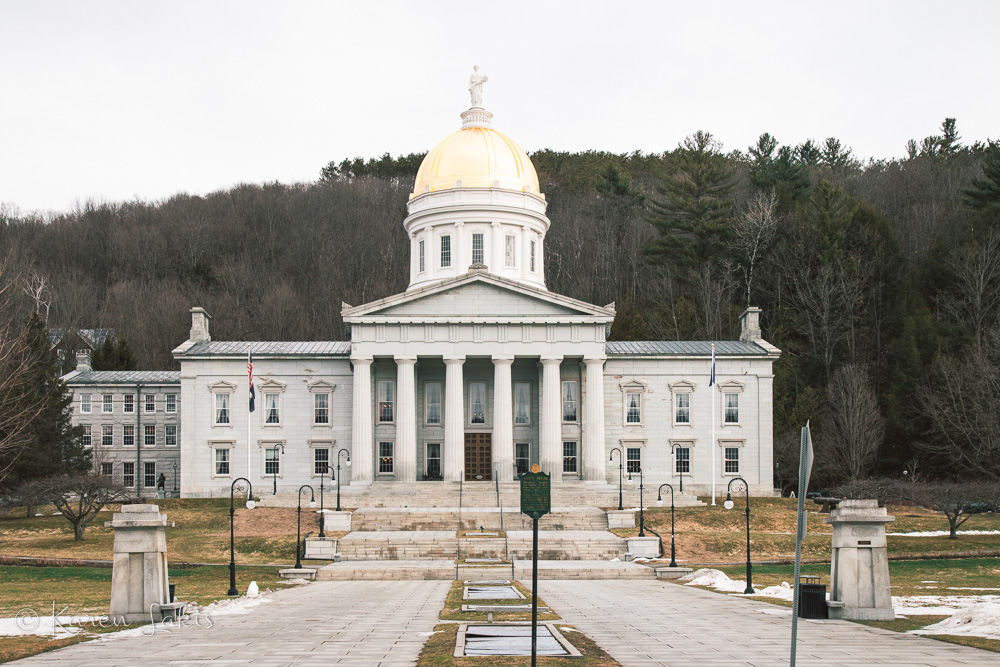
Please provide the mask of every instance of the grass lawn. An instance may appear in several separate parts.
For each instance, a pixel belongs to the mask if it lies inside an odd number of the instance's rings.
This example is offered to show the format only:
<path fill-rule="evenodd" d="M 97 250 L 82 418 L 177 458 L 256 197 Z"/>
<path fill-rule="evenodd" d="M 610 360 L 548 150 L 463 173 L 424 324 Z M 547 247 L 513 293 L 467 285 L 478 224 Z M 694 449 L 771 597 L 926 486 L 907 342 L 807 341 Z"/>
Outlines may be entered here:
<path fill-rule="evenodd" d="M 435 626 L 435 632 L 426 642 L 421 652 L 417 663 L 418 667 L 444 666 L 451 667 L 506 667 L 531 665 L 531 656 L 503 656 L 454 658 L 458 627 L 458 623 L 447 623 Z M 619 663 L 599 648 L 597 644 L 579 632 L 562 629 L 573 627 L 566 625 L 557 625 L 564 637 L 581 653 L 581 657 L 569 658 L 569 663 L 566 657 L 537 657 L 537 665 L 544 667 L 564 667 L 569 664 L 575 667 L 622 667 Z"/>
<path fill-rule="evenodd" d="M 465 583 L 461 581 L 454 581 L 445 602 L 445 606 L 440 614 L 441 620 L 472 621 L 484 621 L 488 619 L 489 612 L 476 612 L 462 611 L 462 606 L 468 604 L 476 604 L 504 606 L 524 604 L 531 604 L 531 593 L 529 589 L 517 582 L 511 583 L 526 599 L 506 600 L 463 600 Z M 527 611 L 493 612 L 492 617 L 494 621 L 531 621 L 531 611 Z M 559 616 L 553 612 L 544 613 L 538 612 L 538 621 L 559 620 Z M 546 606 L 543 599 L 539 598 L 538 603 L 539 609 Z"/>

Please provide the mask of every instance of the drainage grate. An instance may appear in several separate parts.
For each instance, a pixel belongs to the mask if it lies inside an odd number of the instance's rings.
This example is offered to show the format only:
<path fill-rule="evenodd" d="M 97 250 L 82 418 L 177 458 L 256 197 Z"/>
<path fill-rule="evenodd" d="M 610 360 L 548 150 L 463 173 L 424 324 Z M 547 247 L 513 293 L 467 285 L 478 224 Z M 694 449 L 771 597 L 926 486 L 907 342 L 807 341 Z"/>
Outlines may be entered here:
<path fill-rule="evenodd" d="M 469 656 L 520 656 L 531 655 L 531 625 L 509 626 L 496 625 L 486 626 L 475 626 L 469 625 L 465 633 L 464 655 Z M 540 625 L 537 629 L 537 638 L 536 649 L 538 655 L 559 656 L 569 655 L 569 653 L 552 634 L 548 627 Z"/>
<path fill-rule="evenodd" d="M 526 599 L 523 595 L 512 586 L 469 586 L 464 588 L 464 594 L 463 599 L 470 600 L 495 600 L 518 599 Z"/>
<path fill-rule="evenodd" d="M 462 611 L 479 612 L 512 612 L 519 611 L 530 612 L 532 608 L 531 604 L 492 605 L 486 604 L 472 604 L 470 605 L 463 605 Z M 548 613 L 550 609 L 541 606 L 537 608 L 539 613 Z"/>

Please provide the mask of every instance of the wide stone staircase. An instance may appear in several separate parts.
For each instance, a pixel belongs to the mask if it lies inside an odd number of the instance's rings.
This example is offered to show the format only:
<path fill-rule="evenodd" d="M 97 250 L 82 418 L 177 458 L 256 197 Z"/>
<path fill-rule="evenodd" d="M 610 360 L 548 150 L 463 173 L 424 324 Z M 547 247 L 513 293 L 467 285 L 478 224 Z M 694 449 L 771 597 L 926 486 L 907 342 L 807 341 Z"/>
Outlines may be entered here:
<path fill-rule="evenodd" d="M 519 482 L 425 482 L 403 483 L 394 482 L 342 488 L 341 506 L 345 511 L 336 516 L 327 509 L 327 531 L 350 530 L 331 545 L 330 541 L 307 543 L 306 558 L 311 553 L 336 561 L 317 570 L 316 579 L 443 579 L 523 577 L 530 570 L 533 553 L 531 518 L 519 512 Z M 552 485 L 552 512 L 539 519 L 539 570 L 541 578 L 655 578 L 655 570 L 629 561 L 629 541 L 609 532 L 608 510 L 618 509 L 618 487 L 601 483 L 565 482 Z M 298 500 L 294 494 L 280 494 L 261 497 L 260 506 L 295 506 Z M 623 491 L 623 504 L 626 509 L 639 507 L 639 489 L 627 487 Z M 692 496 L 679 494 L 674 498 L 676 506 L 704 505 Z M 324 507 L 335 506 L 334 494 L 326 493 Z M 656 500 L 646 489 L 643 499 L 647 508 Z M 333 529 L 331 518 L 343 527 Z"/>

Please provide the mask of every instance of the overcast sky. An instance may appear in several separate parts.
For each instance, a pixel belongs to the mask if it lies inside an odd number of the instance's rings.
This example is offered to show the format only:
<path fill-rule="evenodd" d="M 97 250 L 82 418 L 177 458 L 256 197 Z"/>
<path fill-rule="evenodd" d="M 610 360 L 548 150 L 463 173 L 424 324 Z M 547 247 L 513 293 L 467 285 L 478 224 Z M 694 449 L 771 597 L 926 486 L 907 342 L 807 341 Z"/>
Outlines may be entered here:
<path fill-rule="evenodd" d="M 162 199 L 178 192 L 205 194 L 240 182 L 313 181 L 329 160 L 425 151 L 460 125 L 458 114 L 469 106 L 468 79 L 473 63 L 489 76 L 483 104 L 495 114 L 494 125 L 529 150 L 664 151 L 698 128 L 713 132 L 728 149 L 745 148 L 766 130 L 788 144 L 835 135 L 862 157 L 901 157 L 907 140 L 934 134 L 945 116 L 956 117 L 964 142 L 1000 137 L 1000 49 L 996 36 L 1000 2 L 847 2 L 701 2 L 551 1 L 367 2 L 61 1 L 0 0 L 0 202 L 22 210 L 66 210 L 85 200 Z"/>

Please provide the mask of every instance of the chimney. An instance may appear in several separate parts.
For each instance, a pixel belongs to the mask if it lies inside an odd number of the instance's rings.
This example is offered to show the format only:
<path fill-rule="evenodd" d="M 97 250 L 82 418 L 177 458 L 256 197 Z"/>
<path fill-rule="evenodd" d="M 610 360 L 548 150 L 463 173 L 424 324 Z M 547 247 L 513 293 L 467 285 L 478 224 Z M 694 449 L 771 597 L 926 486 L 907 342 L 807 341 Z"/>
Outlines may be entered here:
<path fill-rule="evenodd" d="M 194 307 L 190 310 L 192 318 L 192 323 L 189 335 L 189 340 L 193 342 L 207 341 L 211 340 L 209 329 L 209 325 L 211 317 L 202 307 Z"/>
<path fill-rule="evenodd" d="M 744 342 L 753 342 L 762 340 L 760 325 L 760 316 L 761 308 L 751 306 L 744 311 L 740 318 L 741 329 L 740 340 Z"/>
<path fill-rule="evenodd" d="M 87 349 L 76 350 L 76 370 L 81 372 L 92 370 L 91 361 L 91 351 Z"/>

